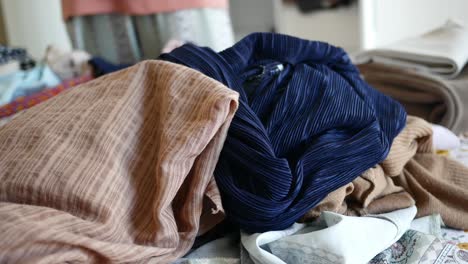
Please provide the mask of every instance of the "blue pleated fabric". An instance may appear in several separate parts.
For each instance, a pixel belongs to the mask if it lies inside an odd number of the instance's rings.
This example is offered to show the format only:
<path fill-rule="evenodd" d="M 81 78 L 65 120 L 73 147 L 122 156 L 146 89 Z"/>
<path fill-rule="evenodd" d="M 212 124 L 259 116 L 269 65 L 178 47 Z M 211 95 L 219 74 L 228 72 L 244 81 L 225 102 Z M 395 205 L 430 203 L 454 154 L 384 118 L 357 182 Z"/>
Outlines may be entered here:
<path fill-rule="evenodd" d="M 161 55 L 160 59 L 182 64 L 195 69 L 223 83 L 240 94 L 239 108 L 233 120 L 215 172 L 215 178 L 222 196 L 223 205 L 229 219 L 248 232 L 260 232 L 285 229 L 318 203 L 329 193 L 350 182 L 386 157 L 394 138 L 405 125 L 406 113 L 400 104 L 372 88 L 360 78 L 358 71 L 343 50 L 323 42 L 311 41 L 274 33 L 255 33 L 246 37 L 230 48 L 219 53 L 210 49 L 188 44 L 176 49 L 170 53 Z"/>

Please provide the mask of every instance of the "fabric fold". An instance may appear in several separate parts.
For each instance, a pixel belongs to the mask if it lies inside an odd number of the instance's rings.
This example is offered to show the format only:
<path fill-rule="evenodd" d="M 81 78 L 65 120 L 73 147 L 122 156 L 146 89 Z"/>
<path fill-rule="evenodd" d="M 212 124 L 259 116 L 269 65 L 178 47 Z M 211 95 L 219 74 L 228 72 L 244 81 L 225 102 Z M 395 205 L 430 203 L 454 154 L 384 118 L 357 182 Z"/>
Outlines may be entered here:
<path fill-rule="evenodd" d="M 357 65 L 363 77 L 367 82 L 378 90 L 398 101 L 404 106 L 408 114 L 420 117 L 430 122 L 442 125 L 457 133 L 464 133 L 468 131 L 468 105 L 463 102 L 468 102 L 468 68 L 465 68 L 455 80 L 444 80 L 433 75 L 413 71 L 377 63 L 370 63 Z"/>
<path fill-rule="evenodd" d="M 268 33 L 256 33 L 248 36 L 230 48 L 218 53 L 210 49 L 187 44 L 161 56 L 162 59 L 189 66 L 224 84 L 240 94 L 239 108 L 232 122 L 215 174 L 228 217 L 247 232 L 264 232 L 270 230 L 281 230 L 289 227 L 329 193 L 350 182 L 374 165 L 385 159 L 394 138 L 405 125 L 406 113 L 398 103 L 372 88 L 360 78 L 359 73 L 343 50 L 323 42 L 309 41 L 285 35 Z"/>
<path fill-rule="evenodd" d="M 124 70 L 103 77 L 66 91 L 35 107 L 27 110 L 0 129 L 0 240 L 0 263 L 43 263 L 70 262 L 101 263 L 146 262 L 163 263 L 170 262 L 184 255 L 191 247 L 197 235 L 205 232 L 222 220 L 224 216 L 213 174 L 230 122 L 237 107 L 238 94 L 216 81 L 186 67 L 163 61 L 146 61 Z M 209 219 L 201 216 L 211 214 Z"/>
<path fill-rule="evenodd" d="M 362 215 L 389 212 L 416 204 L 418 211 L 418 217 L 434 214 L 440 214 L 445 224 L 452 227 L 463 229 L 468 229 L 468 185 L 468 167 L 450 158 L 435 154 L 433 147 L 432 132 L 432 126 L 422 119 L 412 116 L 408 116 L 407 125 L 403 131 L 394 139 L 392 147 L 387 158 L 375 167 L 370 169 L 352 182 L 332 192 L 315 207 L 302 217 L 300 221 L 309 221 L 318 217 L 322 211 L 328 210 L 347 215 Z"/>
<path fill-rule="evenodd" d="M 364 51 L 356 55 L 355 59 L 357 63 L 366 63 L 370 61 L 400 68 L 410 69 L 440 76 L 446 78 L 456 78 L 468 61 L 468 49 L 465 48 L 468 44 L 468 30 L 462 25 L 450 20 L 442 26 L 416 37 L 404 39 L 392 44 L 372 50 Z"/>
<path fill-rule="evenodd" d="M 307 224 L 296 224 L 284 231 L 273 231 L 260 234 L 253 234 L 241 233 L 241 240 L 253 261 L 257 264 L 314 263 L 366 263 L 397 241 L 409 229 L 411 222 L 416 214 L 416 207 L 411 207 L 380 215 L 361 217 L 344 216 L 331 212 L 323 212 L 318 222 Z"/>

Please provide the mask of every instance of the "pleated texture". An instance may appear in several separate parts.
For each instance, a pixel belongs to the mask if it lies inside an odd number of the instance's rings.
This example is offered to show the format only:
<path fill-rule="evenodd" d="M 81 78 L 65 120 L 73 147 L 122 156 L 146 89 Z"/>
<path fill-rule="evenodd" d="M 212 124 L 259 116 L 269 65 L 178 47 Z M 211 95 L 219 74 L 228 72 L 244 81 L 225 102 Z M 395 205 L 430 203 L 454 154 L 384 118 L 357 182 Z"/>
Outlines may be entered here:
<path fill-rule="evenodd" d="M 111 74 L 66 91 L 24 112 L 0 129 L 0 263 L 168 263 L 184 255 L 191 247 L 197 235 L 207 231 L 223 219 L 224 215 L 213 173 L 231 120 L 237 106 L 238 94 L 220 83 L 184 66 L 162 61 L 147 61 L 122 71 Z"/>
<path fill-rule="evenodd" d="M 163 54 L 160 58 L 191 67 L 223 83 L 240 94 L 239 108 L 233 120 L 215 172 L 215 177 L 221 192 L 223 204 L 230 219 L 248 232 L 262 232 L 287 228 L 332 191 L 348 183 L 385 158 L 390 148 L 393 139 L 405 125 L 406 114 L 401 105 L 372 88 L 361 79 L 358 71 L 343 50 L 326 43 L 304 40 L 284 35 L 269 33 L 253 33 L 223 52 L 217 53 L 209 49 L 187 44 L 167 54 Z"/>

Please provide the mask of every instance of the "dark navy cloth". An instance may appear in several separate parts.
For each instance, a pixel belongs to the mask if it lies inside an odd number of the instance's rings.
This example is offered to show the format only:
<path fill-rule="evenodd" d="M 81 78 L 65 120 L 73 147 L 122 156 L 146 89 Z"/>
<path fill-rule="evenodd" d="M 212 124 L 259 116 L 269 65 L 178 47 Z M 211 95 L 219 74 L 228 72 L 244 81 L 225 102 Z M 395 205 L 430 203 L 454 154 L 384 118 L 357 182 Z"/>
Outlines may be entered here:
<path fill-rule="evenodd" d="M 103 75 L 107 74 L 124 69 L 133 65 L 129 64 L 113 64 L 104 59 L 100 57 L 93 57 L 87 62 L 92 66 L 93 70 L 93 77 L 99 77 Z"/>
<path fill-rule="evenodd" d="M 260 232 L 285 229 L 317 204 L 329 193 L 350 182 L 386 157 L 394 138 L 405 126 L 406 113 L 400 104 L 372 88 L 360 78 L 358 71 L 343 50 L 323 42 L 310 41 L 273 33 L 255 33 L 246 37 L 232 47 L 218 54 L 210 49 L 188 44 L 174 50 L 170 53 L 161 55 L 161 59 L 185 65 L 221 82 L 230 88 L 240 93 L 239 106 L 231 125 L 215 171 L 215 178 L 221 193 L 223 205 L 229 219 L 248 232 Z"/>

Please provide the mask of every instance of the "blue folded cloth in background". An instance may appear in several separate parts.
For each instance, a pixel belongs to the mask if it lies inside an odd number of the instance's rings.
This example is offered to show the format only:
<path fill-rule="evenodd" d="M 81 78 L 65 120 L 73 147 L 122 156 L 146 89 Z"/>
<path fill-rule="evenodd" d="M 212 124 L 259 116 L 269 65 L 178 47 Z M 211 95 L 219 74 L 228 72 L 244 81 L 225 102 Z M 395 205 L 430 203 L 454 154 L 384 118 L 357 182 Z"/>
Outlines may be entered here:
<path fill-rule="evenodd" d="M 228 218 L 247 232 L 262 232 L 288 228 L 329 193 L 350 182 L 367 170 L 386 158 L 394 138 L 405 127 L 406 113 L 400 104 L 372 88 L 361 78 L 357 69 L 343 50 L 323 42 L 309 41 L 280 34 L 266 33 L 253 33 L 230 48 L 218 53 L 210 49 L 187 44 L 159 57 L 161 59 L 185 65 L 195 69 L 219 81 L 240 94 L 239 107 L 229 129 L 228 135 L 215 171 L 216 180 Z"/>
<path fill-rule="evenodd" d="M 93 70 L 93 76 L 95 77 L 99 77 L 103 75 L 117 71 L 128 67 L 132 65 L 133 64 L 114 64 L 100 57 L 94 57 L 87 62 L 92 66 Z"/>
<path fill-rule="evenodd" d="M 6 75 L 0 77 L 0 106 L 8 103 L 19 97 L 29 95 L 40 91 L 46 88 L 51 87 L 58 85 L 61 81 L 51 69 L 46 65 L 42 64 L 31 69 L 23 71 L 19 71 Z"/>

